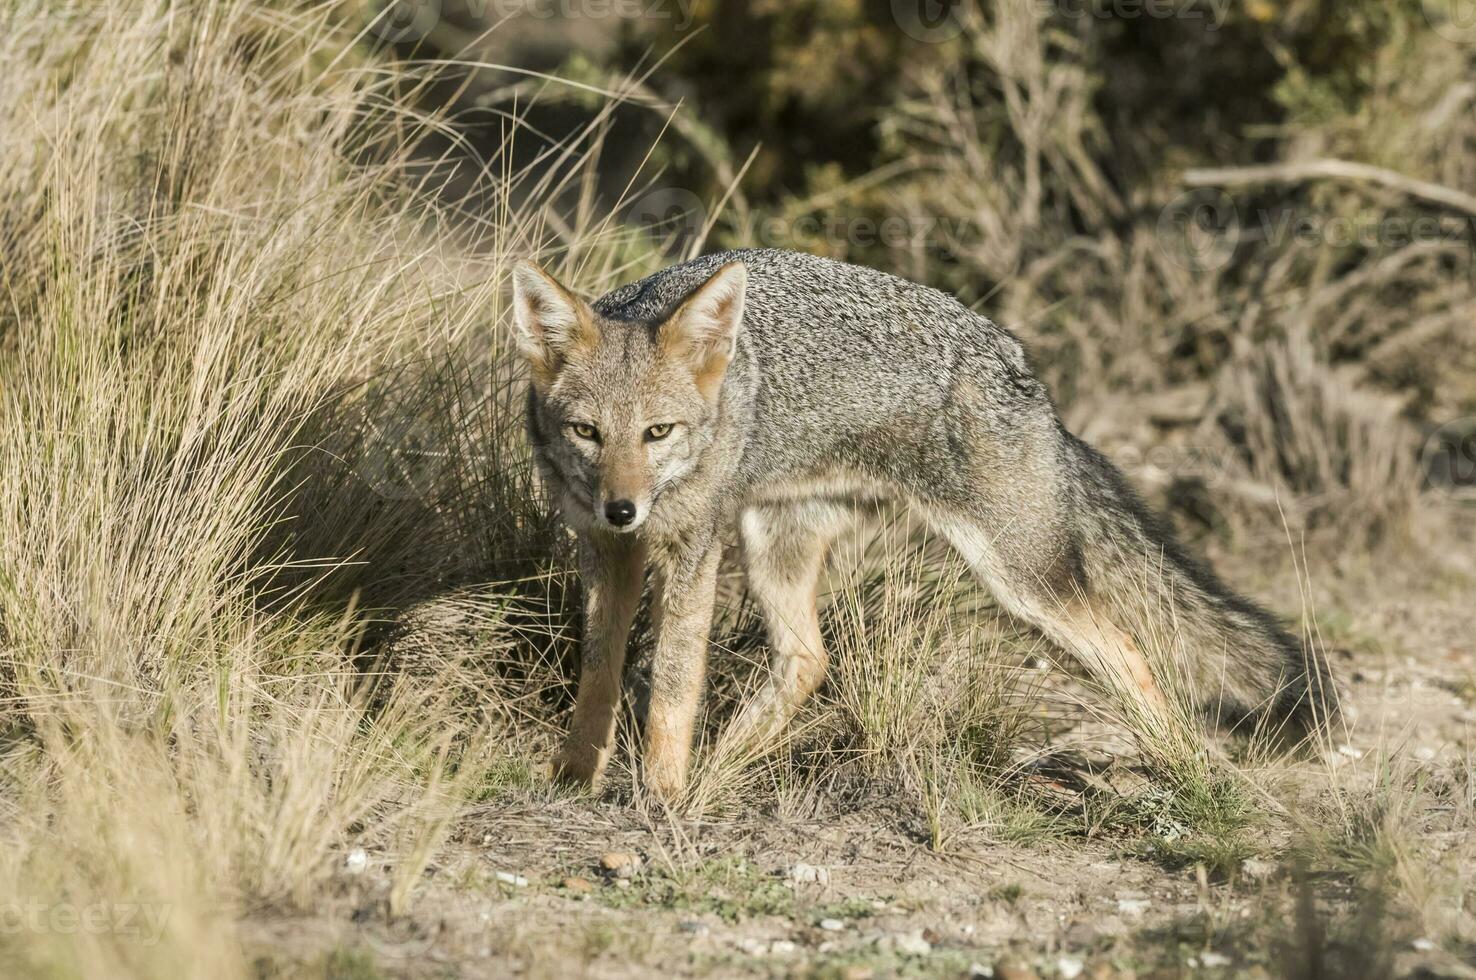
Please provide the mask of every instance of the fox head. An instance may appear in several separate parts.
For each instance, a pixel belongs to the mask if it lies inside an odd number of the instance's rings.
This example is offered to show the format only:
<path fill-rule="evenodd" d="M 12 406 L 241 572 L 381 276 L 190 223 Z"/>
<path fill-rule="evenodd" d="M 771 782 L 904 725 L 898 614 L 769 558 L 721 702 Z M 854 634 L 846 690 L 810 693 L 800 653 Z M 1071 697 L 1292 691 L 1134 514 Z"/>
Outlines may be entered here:
<path fill-rule="evenodd" d="M 677 483 L 695 467 L 714 437 L 720 389 L 732 358 L 743 311 L 747 272 L 741 263 L 725 264 L 658 323 L 631 323 L 607 320 L 536 265 L 522 262 L 513 273 L 515 338 L 529 367 L 535 396 L 531 401 L 530 426 L 542 464 L 562 478 L 567 516 L 612 531 L 634 531 L 646 521 L 662 492 Z"/>

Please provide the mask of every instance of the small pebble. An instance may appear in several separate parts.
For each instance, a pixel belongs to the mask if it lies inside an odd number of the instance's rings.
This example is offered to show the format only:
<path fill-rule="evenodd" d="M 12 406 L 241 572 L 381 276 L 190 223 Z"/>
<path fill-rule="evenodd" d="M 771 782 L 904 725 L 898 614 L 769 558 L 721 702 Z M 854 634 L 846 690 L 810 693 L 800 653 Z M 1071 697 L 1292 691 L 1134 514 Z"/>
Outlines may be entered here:
<path fill-rule="evenodd" d="M 751 956 L 761 956 L 768 952 L 768 944 L 754 937 L 744 937 L 737 944 L 740 951 Z"/>
<path fill-rule="evenodd" d="M 995 976 L 1000 980 L 1040 980 L 1039 976 L 1033 968 L 1017 961 L 1008 961 L 997 966 Z"/>
<path fill-rule="evenodd" d="M 918 932 L 897 935 L 893 941 L 893 947 L 898 953 L 911 956 L 926 956 L 932 952 L 932 944 Z"/>
<path fill-rule="evenodd" d="M 1414 949 L 1421 952 L 1432 952 L 1437 948 L 1437 944 L 1431 939 L 1424 937 L 1413 940 L 1411 944 Z"/>
<path fill-rule="evenodd" d="M 788 879 L 797 884 L 814 884 L 829 885 L 830 875 L 827 868 L 798 862 L 788 870 Z"/>
<path fill-rule="evenodd" d="M 831 918 L 823 918 L 818 924 L 820 929 L 830 932 L 838 932 L 844 930 L 845 924 L 842 920 Z"/>
<path fill-rule="evenodd" d="M 1230 966 L 1232 961 L 1228 956 L 1211 951 L 1203 953 L 1198 957 L 1202 966 L 1208 968 L 1218 968 Z"/>
<path fill-rule="evenodd" d="M 603 855 L 600 859 L 600 865 L 603 870 L 619 878 L 627 878 L 634 877 L 639 871 L 643 862 L 639 855 L 628 852 L 610 852 Z"/>
<path fill-rule="evenodd" d="M 498 882 L 520 888 L 528 886 L 528 879 L 524 876 L 504 871 L 499 871 L 495 873 L 495 878 Z"/>
<path fill-rule="evenodd" d="M 587 893 L 593 891 L 595 887 L 594 883 L 585 878 L 571 876 L 563 879 L 562 886 L 565 890 L 581 893 Z"/>
<path fill-rule="evenodd" d="M 1429 746 L 1421 746 L 1415 749 L 1414 755 L 1417 760 L 1425 762 L 1435 761 L 1437 754 L 1435 749 Z"/>
<path fill-rule="evenodd" d="M 995 975 L 993 967 L 976 962 L 969 964 L 968 971 L 969 980 L 992 980 Z"/>
<path fill-rule="evenodd" d="M 1145 898 L 1124 898 L 1117 901 L 1118 910 L 1120 914 L 1131 916 L 1142 916 L 1150 906 L 1150 901 Z"/>
<path fill-rule="evenodd" d="M 793 941 L 781 939 L 775 940 L 770 944 L 770 953 L 774 955 L 791 955 L 796 952 L 798 947 Z"/>
<path fill-rule="evenodd" d="M 1081 975 L 1086 965 L 1082 960 L 1072 957 L 1062 957 L 1057 960 L 1056 966 L 1058 974 L 1065 980 L 1074 980 Z"/>
<path fill-rule="evenodd" d="M 1064 935 L 1065 946 L 1077 948 L 1090 948 L 1095 942 L 1098 935 L 1097 927 L 1088 921 L 1076 920 L 1071 923 Z"/>
<path fill-rule="evenodd" d="M 362 874 L 368 867 L 368 855 L 363 847 L 355 847 L 345 857 L 344 866 L 347 873 L 355 875 Z"/>

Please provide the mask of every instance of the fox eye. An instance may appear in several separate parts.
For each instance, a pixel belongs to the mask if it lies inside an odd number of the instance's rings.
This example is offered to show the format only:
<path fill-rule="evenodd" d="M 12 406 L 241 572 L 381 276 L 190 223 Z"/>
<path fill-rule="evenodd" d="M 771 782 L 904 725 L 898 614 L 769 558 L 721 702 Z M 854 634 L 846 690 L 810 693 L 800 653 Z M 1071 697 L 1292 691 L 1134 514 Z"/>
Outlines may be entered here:
<path fill-rule="evenodd" d="M 648 441 L 657 441 L 666 438 L 672 431 L 674 427 L 674 423 L 663 423 L 651 426 L 646 431 L 646 437 Z"/>
<path fill-rule="evenodd" d="M 587 441 L 599 441 L 599 433 L 595 426 L 587 423 L 571 423 L 570 427 L 576 436 Z"/>

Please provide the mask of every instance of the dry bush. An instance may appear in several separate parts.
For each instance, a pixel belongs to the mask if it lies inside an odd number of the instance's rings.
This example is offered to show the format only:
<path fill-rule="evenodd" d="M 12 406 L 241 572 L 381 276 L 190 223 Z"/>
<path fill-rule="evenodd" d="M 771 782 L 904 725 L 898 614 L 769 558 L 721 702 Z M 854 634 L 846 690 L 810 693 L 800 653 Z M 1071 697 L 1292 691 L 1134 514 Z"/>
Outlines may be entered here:
<path fill-rule="evenodd" d="M 1420 486 L 1410 427 L 1383 396 L 1352 384 L 1315 355 L 1306 336 L 1299 333 L 1283 342 L 1272 342 L 1246 354 L 1221 373 L 1222 390 L 1206 429 L 1206 438 L 1222 437 L 1230 443 L 1242 472 L 1230 475 L 1238 498 L 1253 511 L 1264 511 L 1277 503 L 1294 528 L 1311 528 L 1333 524 L 1369 535 L 1373 540 L 1404 529 Z"/>
<path fill-rule="evenodd" d="M 1470 214 L 1434 204 L 1397 182 L 1235 179 L 1185 184 L 1185 166 L 1235 161 L 1228 153 L 1201 160 L 1154 127 L 1113 126 L 1099 112 L 1111 62 L 1102 58 L 1101 18 L 1060 20 L 1036 3 L 1012 2 L 967 9 L 958 57 L 910 68 L 903 98 L 882 115 L 894 177 L 859 181 L 813 203 L 820 210 L 847 206 L 905 220 L 911 239 L 890 243 L 881 260 L 902 273 L 949 289 L 1025 337 L 1069 424 L 1106 448 L 1214 450 L 1200 424 L 1228 411 L 1258 433 L 1235 447 L 1244 467 L 1210 492 L 1234 526 L 1260 534 L 1283 520 L 1272 499 L 1250 508 L 1245 478 L 1287 493 L 1286 511 L 1332 516 L 1370 538 L 1402 525 L 1414 506 L 1411 475 L 1426 431 L 1472 409 L 1476 343 L 1468 326 L 1476 310 Z M 1336 157 L 1470 193 L 1469 50 L 1434 33 L 1418 9 L 1391 6 L 1354 100 L 1336 94 L 1337 78 L 1291 68 L 1274 93 L 1285 115 L 1273 145 L 1280 163 Z M 1298 386 L 1297 422 L 1270 417 L 1267 380 L 1279 372 Z M 1253 367 L 1247 350 L 1283 351 L 1281 368 Z M 1223 148 L 1259 146 L 1238 133 L 1221 134 Z M 1322 463 L 1309 463 L 1318 439 L 1329 444 Z"/>
<path fill-rule="evenodd" d="M 496 743 L 520 717 L 515 679 L 495 711 L 467 698 L 494 669 L 474 649 L 444 652 L 436 672 L 389 670 L 373 645 L 384 623 L 433 592 L 480 580 L 478 615 L 496 639 L 483 647 L 545 650 L 538 618 L 558 617 L 558 532 L 531 490 L 500 328 L 502 256 L 532 250 L 562 233 L 581 247 L 566 252 L 571 278 L 596 287 L 630 251 L 565 220 L 551 232 L 536 201 L 578 179 L 591 151 L 565 145 L 563 158 L 536 174 L 496 172 L 500 192 L 517 185 L 524 206 L 492 221 L 457 215 L 431 194 L 451 162 L 420 149 L 443 122 L 414 109 L 418 76 L 407 67 L 371 62 L 329 6 L 291 9 L 255 2 L 9 6 L 0 18 L 0 890 L 29 906 L 155 910 L 158 935 L 39 926 L 1 937 L 7 959 L 48 975 L 239 975 L 245 972 L 233 919 L 269 909 L 311 908 L 335 887 L 346 847 L 363 846 L 394 859 L 391 914 L 402 913 L 456 810 L 505 755 Z"/>

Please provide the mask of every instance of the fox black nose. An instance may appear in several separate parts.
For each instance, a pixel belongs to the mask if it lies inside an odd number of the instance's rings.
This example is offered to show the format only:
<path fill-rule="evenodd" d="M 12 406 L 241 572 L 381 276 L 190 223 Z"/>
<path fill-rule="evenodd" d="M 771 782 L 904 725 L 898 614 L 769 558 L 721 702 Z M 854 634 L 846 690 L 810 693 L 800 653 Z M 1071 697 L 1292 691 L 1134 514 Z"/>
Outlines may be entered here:
<path fill-rule="evenodd" d="M 606 518 L 611 524 L 622 527 L 628 525 L 634 521 L 637 511 L 635 504 L 628 500 L 617 500 L 608 502 L 604 506 L 604 513 Z"/>

